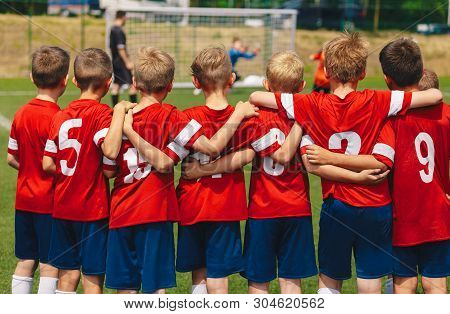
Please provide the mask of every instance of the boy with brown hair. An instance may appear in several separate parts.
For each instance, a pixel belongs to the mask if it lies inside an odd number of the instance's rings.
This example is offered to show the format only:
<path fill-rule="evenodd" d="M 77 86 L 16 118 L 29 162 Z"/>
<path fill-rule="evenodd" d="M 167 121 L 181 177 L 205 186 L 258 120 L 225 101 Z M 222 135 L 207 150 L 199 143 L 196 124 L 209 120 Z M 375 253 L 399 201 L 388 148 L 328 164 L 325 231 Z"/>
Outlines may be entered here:
<path fill-rule="evenodd" d="M 52 199 L 54 178 L 42 170 L 42 158 L 52 118 L 60 109 L 56 102 L 64 92 L 67 84 L 70 56 L 66 51 L 58 47 L 50 47 L 44 46 L 32 53 L 32 67 L 30 76 L 31 80 L 37 87 L 37 96 L 19 109 L 15 115 L 12 125 L 9 139 L 7 161 L 10 166 L 18 170 L 16 201 L 15 226 L 15 255 L 19 259 L 13 277 L 11 290 L 13 294 L 22 293 L 31 293 L 34 273 L 38 265 L 40 270 L 39 293 L 55 293 L 58 275 L 58 270 L 49 264 L 48 256 L 50 243 L 52 219 L 51 215 L 53 207 Z"/>
<path fill-rule="evenodd" d="M 80 279 L 81 271 L 83 275 L 83 293 L 102 293 L 106 259 L 106 243 L 108 235 L 109 197 L 109 184 L 102 171 L 102 158 L 115 159 L 119 151 L 122 137 L 123 122 L 127 111 L 133 104 L 122 102 L 115 106 L 113 118 L 110 107 L 99 102 L 108 91 L 112 78 L 112 67 L 110 58 L 102 49 L 89 48 L 80 52 L 75 59 L 73 83 L 82 91 L 79 99 L 71 102 L 68 107 L 59 112 L 54 116 L 45 149 L 43 164 L 44 170 L 56 175 L 53 212 L 52 235 L 49 256 L 50 263 L 59 269 L 59 279 L 57 293 L 69 294 L 75 293 Z"/>
<path fill-rule="evenodd" d="M 254 108 L 248 104 L 241 103 L 232 115 L 227 118 L 223 127 L 210 139 L 204 137 L 202 123 L 206 121 L 188 116 L 163 101 L 172 89 L 175 67 L 175 62 L 167 53 L 158 49 L 148 47 L 140 50 L 135 67 L 134 85 L 141 93 L 141 101 L 128 115 L 124 126 L 125 138 L 115 162 L 118 171 L 112 196 L 110 226 L 110 233 L 108 241 L 107 276 L 106 286 L 115 289 L 120 293 L 137 293 L 140 289 L 145 293 L 164 293 L 165 289 L 176 285 L 173 227 L 172 223 L 180 219 L 174 185 L 173 165 L 187 155 L 192 148 L 207 155 L 217 155 L 226 145 L 242 119 L 255 114 Z"/>
<path fill-rule="evenodd" d="M 436 89 L 421 92 L 385 91 L 365 90 L 361 92 L 356 91 L 358 81 L 364 78 L 368 53 L 367 44 L 357 33 L 346 33 L 325 45 L 325 69 L 330 81 L 332 91 L 331 95 L 315 93 L 305 95 L 256 92 L 251 95 L 251 102 L 280 110 L 287 119 L 293 119 L 304 126 L 308 134 L 302 141 L 302 159 L 308 171 L 316 173 L 317 168 L 309 163 L 306 153 L 307 146 L 315 144 L 346 155 L 372 154 L 378 136 L 387 118 L 398 115 L 404 115 L 408 109 L 438 104 L 442 99 L 442 93 Z M 319 240 L 319 293 L 340 293 L 342 281 L 351 277 L 351 256 L 353 251 L 356 261 L 358 293 L 381 293 L 381 278 L 392 272 L 391 218 L 392 212 L 389 188 L 386 181 L 376 185 L 368 186 L 336 182 L 322 175 L 322 186 L 324 201 L 321 214 Z M 360 169 L 386 169 L 387 167 L 377 160 L 363 159 Z M 378 153 L 392 158 L 389 150 L 383 150 Z"/>
<path fill-rule="evenodd" d="M 290 154 L 284 164 L 276 162 L 269 156 L 255 158 L 250 186 L 249 217 L 246 227 L 244 251 L 245 265 L 243 275 L 249 282 L 249 293 L 268 293 L 270 281 L 279 277 L 281 293 L 301 293 L 301 279 L 317 274 L 312 226 L 308 179 L 303 171 L 300 157 L 292 159 Z M 299 93 L 305 85 L 303 78 L 303 63 L 296 53 L 288 51 L 274 54 L 268 62 L 264 84 L 265 89 L 272 92 Z M 229 172 L 239 169 L 253 160 L 255 153 L 250 149 L 244 149 L 226 156 L 210 164 L 200 166 L 194 163 L 185 168 L 184 176 L 193 179 L 205 176 Z M 281 118 L 276 110 L 261 108 L 258 115 L 261 121 L 277 139 L 280 145 L 284 143 L 288 133 L 302 133 L 299 125 Z M 345 179 L 357 183 L 366 183 L 378 180 L 374 170 L 358 173 L 330 166 L 323 168 L 332 176 L 336 175 L 336 181 Z M 296 153 L 299 143 L 294 141 L 290 152 Z"/>

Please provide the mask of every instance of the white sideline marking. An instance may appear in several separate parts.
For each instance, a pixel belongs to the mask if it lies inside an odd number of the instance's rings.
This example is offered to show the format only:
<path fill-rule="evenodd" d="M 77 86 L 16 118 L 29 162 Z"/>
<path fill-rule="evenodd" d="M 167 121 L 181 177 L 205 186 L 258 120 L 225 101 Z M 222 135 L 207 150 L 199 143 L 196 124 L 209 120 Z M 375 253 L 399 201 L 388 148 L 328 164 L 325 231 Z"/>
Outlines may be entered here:
<path fill-rule="evenodd" d="M 7 130 L 8 131 L 10 131 L 12 124 L 12 123 L 9 119 L 5 117 L 1 114 L 0 115 L 0 127 L 1 127 Z"/>

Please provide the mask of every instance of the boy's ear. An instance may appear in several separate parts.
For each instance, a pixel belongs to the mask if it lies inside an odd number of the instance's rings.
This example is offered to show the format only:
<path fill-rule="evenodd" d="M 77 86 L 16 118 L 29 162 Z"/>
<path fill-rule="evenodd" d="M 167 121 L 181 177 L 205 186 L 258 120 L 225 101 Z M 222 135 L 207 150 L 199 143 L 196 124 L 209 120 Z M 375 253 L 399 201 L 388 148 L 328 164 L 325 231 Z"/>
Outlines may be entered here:
<path fill-rule="evenodd" d="M 78 89 L 79 87 L 77 81 L 75 77 L 72 78 L 72 82 Z"/>
<path fill-rule="evenodd" d="M 299 93 L 304 89 L 306 85 L 306 81 L 304 79 L 298 88 L 297 93 Z"/>
<path fill-rule="evenodd" d="M 366 75 L 366 71 L 364 70 L 359 79 L 360 81 L 364 79 Z"/>
<path fill-rule="evenodd" d="M 34 85 L 34 80 L 32 76 L 32 74 L 30 71 L 29 76 L 31 81 Z"/>
<path fill-rule="evenodd" d="M 263 81 L 263 86 L 266 91 L 270 92 L 270 85 L 267 79 L 265 78 Z"/>
<path fill-rule="evenodd" d="M 389 77 L 384 74 L 383 73 L 383 77 L 385 82 L 388 87 L 390 87 L 392 83 L 392 81 Z"/>
<path fill-rule="evenodd" d="M 173 87 L 173 81 L 168 85 L 167 89 L 167 93 L 170 93 L 172 91 Z"/>
<path fill-rule="evenodd" d="M 66 87 L 68 83 L 69 76 L 67 73 L 66 77 L 62 80 L 62 86 Z"/>
<path fill-rule="evenodd" d="M 135 89 L 138 90 L 135 78 L 133 75 L 132 80 L 132 84 Z"/>
<path fill-rule="evenodd" d="M 232 74 L 228 83 L 229 87 L 231 87 L 234 83 L 236 80 L 236 75 L 233 71 Z"/>
<path fill-rule="evenodd" d="M 113 77 L 111 77 L 107 82 L 105 87 L 107 88 L 105 89 L 109 89 L 113 81 Z"/>
<path fill-rule="evenodd" d="M 329 79 L 330 79 L 329 75 L 328 75 L 326 67 L 324 65 L 324 73 L 326 78 Z"/>
<path fill-rule="evenodd" d="M 200 83 L 196 77 L 194 76 L 192 76 L 192 82 L 195 88 L 197 89 L 201 89 L 201 87 Z"/>

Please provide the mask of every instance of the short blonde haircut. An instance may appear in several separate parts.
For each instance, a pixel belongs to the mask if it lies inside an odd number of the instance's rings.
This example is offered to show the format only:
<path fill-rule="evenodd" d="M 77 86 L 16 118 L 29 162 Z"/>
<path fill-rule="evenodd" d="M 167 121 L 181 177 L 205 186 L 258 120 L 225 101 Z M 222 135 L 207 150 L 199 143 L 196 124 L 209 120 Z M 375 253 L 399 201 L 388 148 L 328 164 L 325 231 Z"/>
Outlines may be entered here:
<path fill-rule="evenodd" d="M 421 90 L 425 90 L 433 88 L 438 89 L 439 89 L 439 80 L 437 74 L 433 71 L 428 69 L 424 69 L 423 75 L 418 84 L 418 89 Z"/>
<path fill-rule="evenodd" d="M 167 53 L 159 49 L 151 47 L 144 47 L 139 50 L 137 60 L 136 58 L 134 76 L 136 85 L 138 90 L 150 94 L 156 92 L 161 92 L 171 84 L 173 83 L 175 71 L 175 63 L 173 58 Z"/>
<path fill-rule="evenodd" d="M 327 74 L 330 78 L 337 80 L 339 82 L 344 83 L 357 81 L 365 71 L 368 57 L 368 43 L 362 39 L 359 33 L 352 33 L 344 32 L 342 35 L 332 40 L 326 44 L 324 49 L 325 59 L 325 66 Z"/>
<path fill-rule="evenodd" d="M 266 77 L 271 88 L 274 92 L 297 93 L 303 82 L 304 64 L 298 55 L 292 51 L 286 51 L 273 54 L 268 63 L 266 70 Z"/>
<path fill-rule="evenodd" d="M 228 54 L 223 47 L 210 47 L 202 50 L 195 58 L 191 66 L 192 76 L 197 79 L 204 90 L 209 90 L 226 89 L 232 75 L 232 68 L 231 61 Z"/>

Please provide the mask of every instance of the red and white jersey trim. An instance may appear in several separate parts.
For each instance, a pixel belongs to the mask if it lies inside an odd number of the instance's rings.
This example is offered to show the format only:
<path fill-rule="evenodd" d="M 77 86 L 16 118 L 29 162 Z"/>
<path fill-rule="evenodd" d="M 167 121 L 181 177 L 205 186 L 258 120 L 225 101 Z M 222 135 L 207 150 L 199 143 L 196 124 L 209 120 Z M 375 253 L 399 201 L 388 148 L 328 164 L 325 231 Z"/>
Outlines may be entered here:
<path fill-rule="evenodd" d="M 281 102 L 283 106 L 286 111 L 287 115 L 289 119 L 295 119 L 294 109 L 294 105 L 293 94 L 282 93 L 281 96 Z"/>
<path fill-rule="evenodd" d="M 194 119 L 191 119 L 189 123 L 185 126 L 175 138 L 174 141 L 175 142 L 183 147 L 187 144 L 192 137 L 201 129 L 201 124 Z"/>
<path fill-rule="evenodd" d="M 404 91 L 397 91 L 393 90 L 391 94 L 390 107 L 388 115 L 388 117 L 396 116 L 398 112 L 402 111 L 402 107 L 404 99 Z"/>
<path fill-rule="evenodd" d="M 266 149 L 274 144 L 277 140 L 276 136 L 272 130 L 270 130 L 270 131 L 260 138 L 255 141 L 251 143 L 252 148 L 257 152 L 260 152 Z"/>
<path fill-rule="evenodd" d="M 17 140 L 13 139 L 14 138 L 9 137 L 8 145 L 8 149 L 13 150 L 17 150 L 19 149 Z"/>
<path fill-rule="evenodd" d="M 390 146 L 386 144 L 382 143 L 379 143 L 375 144 L 373 149 L 372 154 L 376 154 L 384 156 L 391 160 L 393 162 L 394 162 L 395 152 L 395 150 Z"/>
<path fill-rule="evenodd" d="M 57 147 L 54 141 L 52 140 L 47 140 L 46 142 L 45 151 L 52 153 L 57 153 Z"/>
<path fill-rule="evenodd" d="M 103 138 L 105 138 L 108 132 L 109 128 L 104 128 L 95 133 L 93 140 L 96 146 L 98 146 L 99 141 Z"/>
<path fill-rule="evenodd" d="M 189 150 L 185 149 L 183 146 L 179 145 L 175 142 L 170 142 L 167 147 L 169 149 L 173 152 L 178 156 L 181 161 L 189 155 Z"/>

